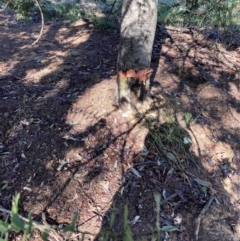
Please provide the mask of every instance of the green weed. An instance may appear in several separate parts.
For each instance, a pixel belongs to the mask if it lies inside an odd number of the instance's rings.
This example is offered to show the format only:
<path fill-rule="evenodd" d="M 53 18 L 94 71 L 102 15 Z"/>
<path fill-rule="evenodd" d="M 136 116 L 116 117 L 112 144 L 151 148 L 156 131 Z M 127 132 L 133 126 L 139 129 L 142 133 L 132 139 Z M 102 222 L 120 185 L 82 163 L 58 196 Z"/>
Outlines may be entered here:
<path fill-rule="evenodd" d="M 173 166 L 183 171 L 189 163 L 189 161 L 195 162 L 194 158 L 189 150 L 190 145 L 191 143 L 191 139 L 186 131 L 178 124 L 176 120 L 174 122 L 172 117 L 171 122 L 167 122 L 161 125 L 157 124 L 150 126 L 150 138 L 149 142 L 153 145 L 153 149 L 157 151 L 159 156 L 164 156 L 169 162 Z"/>

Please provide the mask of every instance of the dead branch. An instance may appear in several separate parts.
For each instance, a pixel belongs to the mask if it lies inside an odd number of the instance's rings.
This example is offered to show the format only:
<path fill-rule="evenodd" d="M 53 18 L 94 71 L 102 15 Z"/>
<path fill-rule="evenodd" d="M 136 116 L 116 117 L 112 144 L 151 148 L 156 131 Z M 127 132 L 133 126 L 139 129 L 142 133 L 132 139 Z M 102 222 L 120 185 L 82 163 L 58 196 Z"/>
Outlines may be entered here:
<path fill-rule="evenodd" d="M 209 208 L 215 198 L 215 197 L 216 196 L 212 195 L 209 200 L 205 205 L 201 211 L 199 215 L 196 220 L 196 226 L 194 234 L 195 234 L 195 240 L 198 240 L 198 235 L 200 227 L 200 225 L 201 221 L 204 216 L 206 212 Z"/>
<path fill-rule="evenodd" d="M 37 6 L 39 9 L 41 16 L 41 20 L 42 20 L 41 24 L 41 28 L 38 38 L 31 44 L 33 45 L 37 43 L 41 37 L 43 33 L 44 23 L 44 18 L 43 14 L 42 9 L 38 1 L 39 0 L 33 0 L 35 1 Z"/>

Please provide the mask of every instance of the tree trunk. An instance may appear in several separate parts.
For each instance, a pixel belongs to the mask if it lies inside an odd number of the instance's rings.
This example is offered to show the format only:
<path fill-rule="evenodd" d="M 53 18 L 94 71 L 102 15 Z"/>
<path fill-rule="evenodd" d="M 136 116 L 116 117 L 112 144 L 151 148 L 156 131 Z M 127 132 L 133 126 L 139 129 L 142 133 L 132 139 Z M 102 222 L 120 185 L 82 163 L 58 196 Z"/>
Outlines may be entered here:
<path fill-rule="evenodd" d="M 123 0 L 122 7 L 121 35 L 120 40 L 120 46 L 118 58 L 118 70 L 125 71 L 129 69 L 136 69 L 134 70 L 142 69 L 150 67 L 151 58 L 152 50 L 156 27 L 157 19 L 157 0 Z"/>
<path fill-rule="evenodd" d="M 130 102 L 130 91 L 132 84 L 138 80 L 138 82 L 142 82 L 134 76 L 139 76 L 138 71 L 147 69 L 146 70 L 149 74 L 149 69 L 151 61 L 151 57 L 153 44 L 156 28 L 157 18 L 157 12 L 158 0 L 123 0 L 122 7 L 121 33 L 120 40 L 120 46 L 118 56 L 118 73 L 121 71 L 121 76 L 118 76 L 118 98 L 119 105 L 123 97 L 127 102 Z M 136 74 L 132 76 L 126 76 L 125 80 L 121 77 L 125 73 L 129 70 L 134 70 Z M 145 80 L 147 81 L 142 81 L 147 89 L 149 88 L 149 81 Z M 151 75 L 146 73 L 146 78 Z"/>

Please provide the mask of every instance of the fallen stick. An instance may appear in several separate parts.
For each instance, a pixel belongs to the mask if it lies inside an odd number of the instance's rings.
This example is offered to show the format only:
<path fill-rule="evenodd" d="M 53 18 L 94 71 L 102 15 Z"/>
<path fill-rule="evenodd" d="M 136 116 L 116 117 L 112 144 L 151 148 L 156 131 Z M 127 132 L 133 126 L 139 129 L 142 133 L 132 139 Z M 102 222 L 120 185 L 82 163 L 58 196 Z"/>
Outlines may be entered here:
<path fill-rule="evenodd" d="M 195 234 L 195 239 L 196 241 L 198 240 L 198 236 L 200 225 L 200 223 L 202 219 L 204 216 L 204 215 L 209 208 L 215 198 L 215 197 L 216 196 L 212 195 L 208 202 L 205 205 L 201 211 L 199 215 L 196 220 L 196 226 L 194 234 Z"/>

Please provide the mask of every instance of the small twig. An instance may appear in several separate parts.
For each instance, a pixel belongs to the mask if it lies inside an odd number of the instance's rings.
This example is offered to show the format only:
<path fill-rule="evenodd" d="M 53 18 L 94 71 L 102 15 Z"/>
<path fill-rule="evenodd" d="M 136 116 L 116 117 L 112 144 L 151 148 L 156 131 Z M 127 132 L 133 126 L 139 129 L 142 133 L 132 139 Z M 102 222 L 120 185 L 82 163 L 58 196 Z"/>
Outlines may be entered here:
<path fill-rule="evenodd" d="M 215 198 L 215 197 L 216 196 L 212 195 L 209 200 L 205 205 L 201 211 L 199 215 L 196 220 L 196 226 L 194 234 L 195 234 L 195 239 L 196 241 L 198 240 L 198 236 L 200 225 L 200 223 L 202 219 L 204 216 L 204 215 L 209 208 Z"/>
<path fill-rule="evenodd" d="M 159 166 L 161 165 L 157 162 L 155 161 L 145 161 L 147 162 L 137 163 L 132 166 L 135 167 L 144 166 L 151 165 L 155 166 Z"/>
<path fill-rule="evenodd" d="M 42 23 L 41 24 L 41 28 L 38 38 L 31 44 L 33 45 L 37 43 L 41 37 L 43 33 L 44 23 L 44 18 L 43 14 L 42 9 L 38 1 L 39 0 L 33 0 L 35 1 L 37 6 L 38 6 L 41 16 Z"/>
<path fill-rule="evenodd" d="M 83 238 L 85 235 L 94 236 L 96 237 L 97 235 L 97 233 L 84 232 L 80 232 L 76 234 L 74 234 L 71 236 L 69 237 L 72 239 L 76 238 L 82 235 Z"/>
<path fill-rule="evenodd" d="M 117 1 L 115 0 L 113 1 L 115 2 L 113 2 L 110 10 L 108 15 L 106 19 L 106 24 L 108 21 L 110 16 L 113 12 L 113 9 Z"/>
<path fill-rule="evenodd" d="M 196 122 L 197 119 L 202 115 L 203 115 L 207 118 L 211 118 L 204 115 L 204 111 L 207 106 L 209 103 L 210 102 L 206 101 L 203 106 L 200 110 L 199 114 L 192 120 L 192 123 Z"/>
<path fill-rule="evenodd" d="M 208 9 L 206 13 L 203 17 L 200 23 L 200 25 L 201 27 L 204 20 L 210 11 L 213 11 L 211 10 L 215 8 L 213 7 L 215 7 L 223 0 L 219 0 L 218 2 L 214 4 Z"/>
<path fill-rule="evenodd" d="M 109 54 L 113 56 L 114 54 L 109 50 L 105 48 L 101 48 L 104 50 L 109 53 Z"/>
<path fill-rule="evenodd" d="M 10 0 L 9 0 L 1 11 L 1 12 L 5 10 L 8 6 L 10 2 Z"/>
<path fill-rule="evenodd" d="M 175 193 L 173 194 L 169 197 L 165 199 L 163 199 L 160 203 L 160 205 L 162 205 L 168 202 L 170 202 L 168 201 L 176 197 L 177 196 L 179 195 L 176 193 Z"/>

